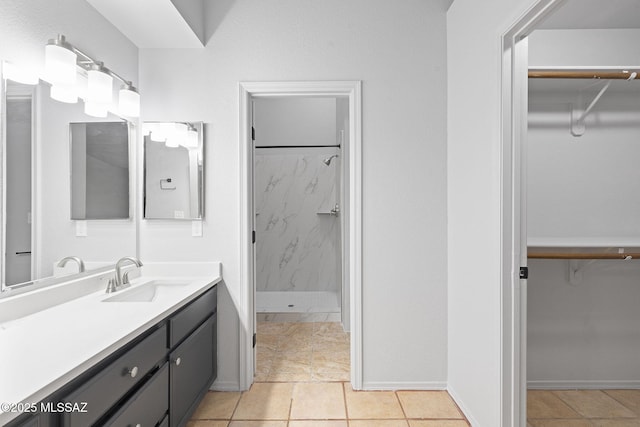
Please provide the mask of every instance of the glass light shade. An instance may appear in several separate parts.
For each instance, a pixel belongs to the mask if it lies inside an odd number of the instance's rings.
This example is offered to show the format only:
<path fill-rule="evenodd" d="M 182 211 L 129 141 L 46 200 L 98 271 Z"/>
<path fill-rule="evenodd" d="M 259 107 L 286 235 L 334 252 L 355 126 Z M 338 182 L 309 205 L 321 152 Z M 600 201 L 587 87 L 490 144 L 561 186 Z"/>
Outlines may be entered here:
<path fill-rule="evenodd" d="M 139 117 L 140 113 L 140 97 L 137 92 L 126 87 L 123 87 L 119 92 L 119 112 L 123 115 L 131 117 Z"/>
<path fill-rule="evenodd" d="M 76 103 L 78 100 L 77 92 L 73 86 L 59 85 L 52 85 L 50 89 L 50 97 L 55 100 L 65 103 Z"/>
<path fill-rule="evenodd" d="M 187 136 L 185 142 L 185 147 L 190 148 L 194 148 L 198 147 L 199 143 L 198 138 L 198 133 L 196 129 L 190 128 L 187 132 Z"/>
<path fill-rule="evenodd" d="M 39 77 L 37 73 L 31 70 L 29 70 L 23 67 L 20 67 L 10 62 L 5 61 L 3 64 L 3 68 L 2 70 L 4 78 L 11 80 L 15 82 L 30 85 L 35 85 L 39 83 Z"/>
<path fill-rule="evenodd" d="M 86 100 L 84 107 L 84 112 L 88 115 L 95 117 L 102 118 L 107 117 L 108 109 L 106 104 L 97 104 Z"/>
<path fill-rule="evenodd" d="M 88 89 L 87 98 L 89 102 L 97 104 L 111 104 L 113 92 L 113 78 L 108 74 L 98 69 L 92 69 L 87 72 L 88 78 Z"/>
<path fill-rule="evenodd" d="M 76 65 L 77 55 L 71 50 L 65 47 L 53 44 L 48 44 L 45 48 L 45 79 L 54 85 L 73 85 L 76 81 L 77 70 Z"/>

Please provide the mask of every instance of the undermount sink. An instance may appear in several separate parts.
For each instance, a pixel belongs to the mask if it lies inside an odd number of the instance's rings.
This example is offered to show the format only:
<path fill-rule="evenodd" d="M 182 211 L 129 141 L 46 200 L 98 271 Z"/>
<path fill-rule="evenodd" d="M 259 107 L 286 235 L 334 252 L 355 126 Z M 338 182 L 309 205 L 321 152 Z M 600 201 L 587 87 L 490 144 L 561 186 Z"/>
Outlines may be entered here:
<path fill-rule="evenodd" d="M 122 291 L 118 291 L 115 295 L 105 299 L 101 302 L 152 302 L 159 293 L 166 289 L 188 285 L 191 282 L 169 281 L 154 280 L 149 282 L 126 289 Z"/>

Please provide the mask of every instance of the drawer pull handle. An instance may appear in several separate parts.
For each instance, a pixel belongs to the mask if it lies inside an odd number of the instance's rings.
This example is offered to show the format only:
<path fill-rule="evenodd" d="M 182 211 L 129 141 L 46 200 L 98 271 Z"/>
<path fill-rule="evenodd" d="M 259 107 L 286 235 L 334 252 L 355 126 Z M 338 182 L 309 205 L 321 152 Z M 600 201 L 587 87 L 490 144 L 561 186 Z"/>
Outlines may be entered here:
<path fill-rule="evenodd" d="M 173 360 L 173 363 L 177 366 L 179 366 L 181 363 L 181 359 L 182 358 L 178 357 L 177 358 Z"/>
<path fill-rule="evenodd" d="M 139 422 L 138 425 L 137 423 L 135 427 L 142 427 L 142 426 Z"/>
<path fill-rule="evenodd" d="M 135 366 L 134 367 L 128 370 L 127 369 L 127 373 L 131 378 L 135 378 L 137 376 L 138 372 L 138 368 L 139 367 Z"/>

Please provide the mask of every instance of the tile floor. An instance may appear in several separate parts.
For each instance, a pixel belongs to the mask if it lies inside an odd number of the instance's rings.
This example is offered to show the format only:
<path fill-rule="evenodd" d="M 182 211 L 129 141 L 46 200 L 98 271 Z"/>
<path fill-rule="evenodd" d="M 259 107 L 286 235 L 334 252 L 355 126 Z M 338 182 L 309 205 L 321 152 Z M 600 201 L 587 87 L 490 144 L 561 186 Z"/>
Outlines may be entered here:
<path fill-rule="evenodd" d="M 293 323 L 259 322 L 257 333 L 257 365 L 255 382 L 250 390 L 245 392 L 211 392 L 207 394 L 193 416 L 187 427 L 468 427 L 469 425 L 455 403 L 446 391 L 353 391 L 349 383 L 349 335 L 343 332 L 339 323 L 319 322 Z"/>
<path fill-rule="evenodd" d="M 529 390 L 527 402 L 528 427 L 640 427 L 640 390 Z"/>

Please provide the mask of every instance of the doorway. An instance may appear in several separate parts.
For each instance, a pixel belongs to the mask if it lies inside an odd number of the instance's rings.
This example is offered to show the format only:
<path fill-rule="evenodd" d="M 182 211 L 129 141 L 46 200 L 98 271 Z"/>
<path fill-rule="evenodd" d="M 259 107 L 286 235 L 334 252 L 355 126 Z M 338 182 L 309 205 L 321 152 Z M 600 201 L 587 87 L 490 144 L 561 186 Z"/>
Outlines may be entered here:
<path fill-rule="evenodd" d="M 631 381 L 604 381 L 598 384 L 592 380 L 607 369 L 602 364 L 589 366 L 590 371 L 588 376 L 570 378 L 566 375 L 553 376 L 545 374 L 541 376 L 541 354 L 545 353 L 546 367 L 574 344 L 566 336 L 562 339 L 563 334 L 576 327 L 576 318 L 568 316 L 570 306 L 579 306 L 581 327 L 586 326 L 596 332 L 592 337 L 573 337 L 573 341 L 581 340 L 592 345 L 598 328 L 612 326 L 606 321 L 588 323 L 586 313 L 592 311 L 596 314 L 604 302 L 612 300 L 613 292 L 606 297 L 595 300 L 585 296 L 584 292 L 602 296 L 608 292 L 601 287 L 589 289 L 586 283 L 582 291 L 573 286 L 579 278 L 573 277 L 571 271 L 576 262 L 571 260 L 555 261 L 542 267 L 547 261 L 533 260 L 529 266 L 526 260 L 531 257 L 542 258 L 551 254 L 555 257 L 575 257 L 577 252 L 588 252 L 593 249 L 606 247 L 605 252 L 611 251 L 614 246 L 617 252 L 620 246 L 629 246 L 615 243 L 616 239 L 591 239 L 585 234 L 586 239 L 577 239 L 573 236 L 551 239 L 558 236 L 546 235 L 544 239 L 533 239 L 539 235 L 541 222 L 539 214 L 528 205 L 539 200 L 540 192 L 536 186 L 528 195 L 527 169 L 533 170 L 528 161 L 528 155 L 532 154 L 545 162 L 558 161 L 558 153 L 541 152 L 539 147 L 532 153 L 528 153 L 527 144 L 531 142 L 532 135 L 528 133 L 531 104 L 528 79 L 530 44 L 529 36 L 552 16 L 555 26 L 562 20 L 556 17 L 597 17 L 597 14 L 587 12 L 602 7 L 596 2 L 575 2 L 564 0 L 541 0 L 536 3 L 527 14 L 504 35 L 504 67 L 503 92 L 506 108 L 502 111 L 506 126 L 503 130 L 503 139 L 508 142 L 503 145 L 504 170 L 506 179 L 504 183 L 503 198 L 505 209 L 503 257 L 505 268 L 502 275 L 511 285 L 503 300 L 503 307 L 509 309 L 511 332 L 504 335 L 504 341 L 508 363 L 502 367 L 510 370 L 512 376 L 504 385 L 509 392 L 506 396 L 511 402 L 504 405 L 506 419 L 513 419 L 512 425 L 527 425 L 527 400 L 538 411 L 535 417 L 540 418 L 540 406 L 542 399 L 546 405 L 552 400 L 562 405 L 565 410 L 564 417 L 544 416 L 545 421 L 557 425 L 588 423 L 584 418 L 597 418 L 604 423 L 608 421 L 605 416 L 594 415 L 593 407 L 607 400 L 616 406 L 621 418 L 633 416 L 633 411 L 627 412 L 618 405 L 629 395 L 636 394 L 637 390 L 626 390 L 622 393 L 601 393 L 598 385 L 615 385 L 615 389 L 636 387 Z M 571 119 L 572 108 L 557 109 L 557 104 L 554 112 L 544 107 L 545 121 L 551 117 L 555 122 L 553 132 L 557 132 L 559 126 L 563 126 L 562 138 L 575 138 L 583 132 Z M 560 369 L 561 373 L 572 375 L 580 369 L 589 355 L 595 356 L 594 351 L 584 351 L 573 354 L 578 358 L 571 358 L 568 362 L 570 369 Z M 601 96 L 597 93 L 606 81 L 597 82 L 594 94 L 587 93 L 584 102 L 578 99 L 578 90 L 572 102 L 584 109 L 578 116 L 582 116 L 590 101 Z M 546 394 L 537 391 L 528 396 L 527 387 L 534 379 L 533 388 L 542 387 L 560 389 L 591 388 L 585 392 L 562 392 L 556 391 Z M 571 87 L 562 83 L 563 90 L 552 86 L 549 93 L 541 97 L 540 91 L 547 90 L 538 88 L 538 100 L 545 98 L 545 104 L 551 98 L 557 103 L 562 91 L 576 86 L 575 79 Z M 562 286 L 541 286 L 540 277 L 546 279 L 551 275 L 550 268 L 552 264 L 558 277 L 562 276 Z M 570 223 L 566 223 L 561 232 L 566 233 L 584 224 L 584 209 L 579 216 L 574 215 Z M 579 71 L 579 60 L 569 66 L 567 56 L 556 54 L 556 58 L 563 58 L 565 62 L 554 67 L 563 71 Z M 552 214 L 548 209 L 545 219 L 547 226 L 551 220 L 559 224 L 563 207 L 555 206 Z M 573 140 L 573 149 L 589 150 L 589 137 Z M 540 333 L 544 328 L 543 322 L 553 329 L 553 337 L 541 337 Z M 562 182 L 555 180 L 553 190 L 568 182 L 570 174 L 564 174 Z M 591 66 L 603 66 L 592 55 L 590 63 L 582 65 L 586 70 Z M 607 122 L 607 111 L 597 117 L 598 126 Z M 554 137 L 554 150 L 563 149 L 561 139 Z M 551 133 L 549 126 L 542 130 L 537 130 L 536 143 L 540 142 L 540 132 Z M 536 126 L 540 126 L 541 111 L 536 111 Z M 552 175 L 551 168 L 548 164 L 544 169 L 545 175 Z M 608 138 L 608 142 L 615 141 L 619 148 L 620 138 Z M 573 156 L 573 162 L 584 166 L 584 162 Z M 587 40 L 582 39 L 580 46 L 591 46 Z M 624 330 L 616 327 L 610 330 L 617 334 Z M 595 222 L 603 230 L 607 222 Z M 589 411 L 581 411 L 580 407 L 592 406 Z M 563 271 L 556 268 L 563 263 L 567 263 Z M 600 20 L 598 29 L 607 29 Z M 563 321 L 558 321 L 557 313 L 562 313 Z M 582 398 L 595 399 L 597 394 L 597 399 L 587 403 Z M 535 419 L 530 424 L 537 425 L 542 421 Z M 542 300 L 548 303 L 544 306 L 536 305 Z M 585 29 L 574 22 L 573 28 Z M 629 61 L 613 64 L 621 67 Z M 528 335 L 534 327 L 535 336 Z M 579 192 L 578 187 L 572 186 L 573 191 Z M 549 292 L 555 293 L 551 302 Z M 624 242 L 638 241 L 624 238 Z M 540 203 L 536 203 L 535 209 L 540 209 Z M 616 368 L 623 362 L 619 358 Z M 603 155 L 598 160 L 607 161 Z M 540 110 L 539 104 L 532 107 Z M 530 352 L 535 345 L 536 352 Z M 616 221 L 620 224 L 629 221 Z M 568 202 L 564 196 L 562 202 Z M 548 346 L 553 341 L 557 344 Z M 544 251 L 550 247 L 552 251 Z M 535 167 L 540 170 L 540 164 Z M 620 172 L 621 166 L 615 172 Z M 541 343 L 547 347 L 541 348 Z"/>
<path fill-rule="evenodd" d="M 254 129 L 254 111 L 255 101 L 317 99 L 335 99 L 336 111 L 342 108 L 347 126 L 332 139 L 339 147 L 305 147 L 304 150 L 334 149 L 332 153 L 316 152 L 307 155 L 319 162 L 320 172 L 329 173 L 332 167 L 339 166 L 338 175 L 342 183 L 340 196 L 333 199 L 333 206 L 321 206 L 316 221 L 329 219 L 334 222 L 333 229 L 338 233 L 341 258 L 336 264 L 335 275 L 339 276 L 341 287 L 333 289 L 335 295 L 340 294 L 339 308 L 342 323 L 351 331 L 349 350 L 350 358 L 350 379 L 353 389 L 362 388 L 361 290 L 362 217 L 361 194 L 361 82 L 284 82 L 240 83 L 241 194 L 241 234 L 243 238 L 241 242 L 241 303 L 246 310 L 241 321 L 247 326 L 240 331 L 240 346 L 241 386 L 246 389 L 253 383 L 256 370 L 255 336 L 257 329 L 257 315 L 256 280 L 257 252 L 254 238 L 256 229 L 256 213 L 254 195 L 254 166 L 257 156 L 267 156 L 261 153 L 254 152 L 253 143 Z M 292 148 L 275 147 L 261 150 L 292 150 Z M 335 221 L 339 216 L 343 220 Z M 331 228 L 329 222 L 325 228 Z"/>

